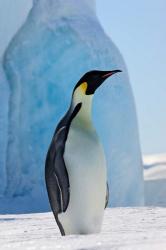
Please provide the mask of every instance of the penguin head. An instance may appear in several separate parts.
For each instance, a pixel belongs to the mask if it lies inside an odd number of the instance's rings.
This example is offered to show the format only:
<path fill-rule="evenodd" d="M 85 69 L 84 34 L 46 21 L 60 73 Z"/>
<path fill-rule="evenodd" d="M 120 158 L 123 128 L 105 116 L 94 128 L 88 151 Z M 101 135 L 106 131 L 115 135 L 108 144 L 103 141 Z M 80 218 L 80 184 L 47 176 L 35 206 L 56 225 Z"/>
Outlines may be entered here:
<path fill-rule="evenodd" d="M 80 119 L 84 120 L 84 126 L 86 120 L 88 125 L 89 123 L 89 117 L 91 117 L 91 107 L 93 96 L 95 92 L 102 83 L 109 77 L 116 73 L 121 72 L 121 70 L 106 71 L 102 71 L 94 70 L 89 72 L 88 72 L 84 75 L 82 77 L 78 82 L 75 87 L 73 91 L 72 100 L 72 107 L 77 108 L 75 107 L 79 107 L 79 115 Z"/>
<path fill-rule="evenodd" d="M 116 73 L 121 72 L 123 72 L 120 70 L 106 71 L 92 70 L 94 71 L 90 71 L 83 75 L 81 79 L 79 80 L 74 89 L 73 94 L 75 94 L 75 92 L 79 92 L 79 94 L 86 95 L 93 95 L 100 85 L 109 77 Z"/>

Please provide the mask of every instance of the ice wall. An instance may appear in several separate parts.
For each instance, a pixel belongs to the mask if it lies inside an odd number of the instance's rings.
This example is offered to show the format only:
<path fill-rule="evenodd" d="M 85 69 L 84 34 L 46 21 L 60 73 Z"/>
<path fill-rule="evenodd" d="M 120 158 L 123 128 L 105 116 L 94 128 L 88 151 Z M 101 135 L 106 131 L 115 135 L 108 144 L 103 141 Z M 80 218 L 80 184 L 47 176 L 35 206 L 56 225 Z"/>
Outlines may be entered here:
<path fill-rule="evenodd" d="M 45 188 L 44 183 L 44 163 L 47 150 L 56 125 L 68 107 L 73 87 L 77 81 L 86 71 L 94 69 L 108 70 L 117 69 L 122 69 L 123 73 L 117 75 L 108 80 L 98 92 L 95 97 L 93 113 L 95 125 L 102 140 L 105 148 L 108 162 L 109 181 L 110 189 L 110 206 L 135 206 L 143 204 L 143 185 L 142 166 L 135 109 L 132 92 L 130 86 L 127 71 L 122 57 L 118 50 L 111 40 L 107 37 L 99 23 L 95 13 L 95 1 L 81 0 L 76 1 L 72 0 L 65 1 L 59 0 L 35 0 L 33 7 L 25 23 L 15 36 L 6 51 L 3 64 L 9 83 L 10 90 L 9 113 L 9 135 L 7 151 L 8 155 L 6 163 L 7 181 L 7 194 L 12 196 L 29 194 L 36 191 L 38 198 L 38 192 L 42 192 Z"/>
<path fill-rule="evenodd" d="M 8 108 L 9 92 L 7 80 L 3 69 L 2 66 L 2 61 L 0 58 L 0 197 L 4 194 L 7 180 L 6 181 L 7 176 L 6 171 L 6 161 L 7 155 L 6 156 L 7 150 L 8 130 Z"/>

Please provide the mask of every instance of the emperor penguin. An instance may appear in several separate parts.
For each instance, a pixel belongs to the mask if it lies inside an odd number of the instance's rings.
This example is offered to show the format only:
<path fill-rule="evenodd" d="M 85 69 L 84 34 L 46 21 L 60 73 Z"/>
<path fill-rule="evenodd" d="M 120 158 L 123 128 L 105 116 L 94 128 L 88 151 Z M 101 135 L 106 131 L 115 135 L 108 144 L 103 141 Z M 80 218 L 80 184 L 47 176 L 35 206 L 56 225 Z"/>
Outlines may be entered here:
<path fill-rule="evenodd" d="M 121 72 L 120 70 L 106 71 L 92 70 L 94 71 L 87 72 L 78 82 L 74 88 L 70 107 L 62 119 L 57 126 L 54 134 L 47 154 L 45 168 L 45 177 L 47 190 L 51 208 L 58 226 L 62 235 L 77 234 L 88 234 L 99 233 L 101 229 L 104 212 L 108 202 L 109 192 L 107 181 L 107 172 L 104 151 L 92 122 L 91 112 L 93 96 L 98 87 L 109 77 L 116 73 Z"/>

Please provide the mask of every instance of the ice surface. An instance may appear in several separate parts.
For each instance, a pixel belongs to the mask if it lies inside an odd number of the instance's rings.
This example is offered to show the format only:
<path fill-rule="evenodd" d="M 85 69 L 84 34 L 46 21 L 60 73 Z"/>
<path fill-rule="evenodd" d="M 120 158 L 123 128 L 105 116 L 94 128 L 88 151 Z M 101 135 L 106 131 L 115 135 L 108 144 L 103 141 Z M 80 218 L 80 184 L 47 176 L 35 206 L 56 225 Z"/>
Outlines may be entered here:
<path fill-rule="evenodd" d="M 3 63 L 10 89 L 9 112 L 9 133 L 6 162 L 7 184 L 6 195 L 11 196 L 19 196 L 36 195 L 36 200 L 42 197 L 44 208 L 46 199 L 44 181 L 44 163 L 47 150 L 57 122 L 69 106 L 72 89 L 77 81 L 86 71 L 94 69 L 108 70 L 115 69 L 120 69 L 124 72 L 111 77 L 96 94 L 93 112 L 94 122 L 105 148 L 108 164 L 108 170 L 110 190 L 110 206 L 138 206 L 143 204 L 143 175 L 135 108 L 127 72 L 123 59 L 115 45 L 105 34 L 97 19 L 95 12 L 95 1 L 71 0 L 65 2 L 61 0 L 36 0 L 32 9 L 25 23 L 13 39 L 6 51 Z"/>
<path fill-rule="evenodd" d="M 73 235 L 64 237 L 60 236 L 59 232 L 53 217 L 52 213 L 17 215 L 12 215 L 0 216 L 0 225 L 1 229 L 0 234 L 0 242 L 1 250 L 13 249 L 20 250 L 31 250 L 29 249 L 38 250 L 55 250 L 59 249 L 70 250 L 110 250 L 134 250 L 166 250 L 166 208 L 114 208 L 106 210 L 103 226 L 101 234 L 86 235 L 79 236 Z"/>

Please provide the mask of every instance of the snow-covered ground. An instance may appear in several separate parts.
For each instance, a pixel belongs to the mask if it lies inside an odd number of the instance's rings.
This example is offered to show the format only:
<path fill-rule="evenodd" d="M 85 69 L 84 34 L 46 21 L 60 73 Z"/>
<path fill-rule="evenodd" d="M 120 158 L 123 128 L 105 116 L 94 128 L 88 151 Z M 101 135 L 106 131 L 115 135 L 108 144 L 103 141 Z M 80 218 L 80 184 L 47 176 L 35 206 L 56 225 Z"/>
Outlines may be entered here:
<path fill-rule="evenodd" d="M 90 250 L 127 249 L 147 249 L 166 250 L 166 209 L 162 208 L 111 208 L 113 209 L 106 209 L 103 227 L 101 234 L 84 236 L 71 236 L 61 237 L 54 220 L 52 213 L 17 215 L 12 215 L 0 216 L 1 231 L 0 232 L 0 249 L 3 250 L 11 249 L 20 250 L 38 250 L 42 249 L 53 250 L 61 249 L 68 250 L 73 250 L 77 249 L 81 250 L 86 249 Z"/>
<path fill-rule="evenodd" d="M 111 249 L 144 250 L 165 250 L 166 248 L 166 190 L 166 155 L 157 155 L 153 156 L 148 156 L 144 157 L 145 171 L 144 170 L 145 184 L 145 199 L 147 205 L 152 207 L 132 208 L 110 208 L 106 210 L 101 234 L 84 236 L 73 236 L 61 237 L 53 217 L 52 213 L 39 213 L 14 215 L 14 214 L 0 216 L 0 249 L 3 250 L 11 249 L 38 250 L 42 249 L 53 250 L 61 249 L 68 250 L 106 250 Z"/>

